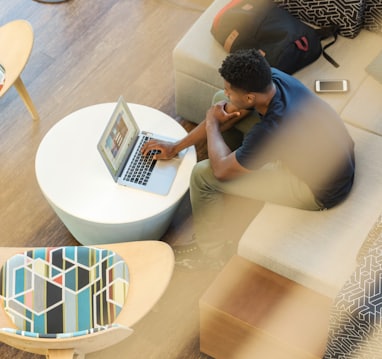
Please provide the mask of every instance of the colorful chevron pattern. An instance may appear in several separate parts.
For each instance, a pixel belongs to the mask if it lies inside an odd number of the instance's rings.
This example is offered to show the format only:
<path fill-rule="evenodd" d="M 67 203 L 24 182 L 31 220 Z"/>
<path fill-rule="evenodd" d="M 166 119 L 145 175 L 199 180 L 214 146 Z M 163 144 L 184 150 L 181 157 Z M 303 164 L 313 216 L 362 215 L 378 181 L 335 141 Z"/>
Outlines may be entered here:
<path fill-rule="evenodd" d="M 10 258 L 4 265 L 0 272 L 0 297 L 3 302 L 4 308 L 20 332 L 28 332 L 30 336 L 36 335 L 50 337 L 60 335 L 73 336 L 73 333 L 89 332 L 108 327 L 115 319 L 123 307 L 129 287 L 129 273 L 127 265 L 119 255 L 109 250 L 87 247 L 76 247 L 45 248 L 37 249 L 18 254 Z"/>

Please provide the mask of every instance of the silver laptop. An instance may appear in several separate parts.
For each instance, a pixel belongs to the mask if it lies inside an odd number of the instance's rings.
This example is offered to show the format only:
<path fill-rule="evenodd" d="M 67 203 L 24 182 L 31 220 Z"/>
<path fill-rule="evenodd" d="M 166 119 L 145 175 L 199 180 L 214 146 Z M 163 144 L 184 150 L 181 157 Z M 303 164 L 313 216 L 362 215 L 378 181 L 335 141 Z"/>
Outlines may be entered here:
<path fill-rule="evenodd" d="M 186 150 L 178 154 L 178 156 L 170 160 L 153 160 L 154 150 L 146 156 L 141 155 L 141 148 L 144 143 L 151 139 L 156 139 L 168 141 L 176 141 L 169 138 L 140 130 L 128 106 L 122 97 L 120 97 L 117 104 L 97 146 L 100 153 L 115 182 L 122 185 L 143 190 L 162 195 L 168 194 L 176 176 L 178 168 L 186 152 Z"/>

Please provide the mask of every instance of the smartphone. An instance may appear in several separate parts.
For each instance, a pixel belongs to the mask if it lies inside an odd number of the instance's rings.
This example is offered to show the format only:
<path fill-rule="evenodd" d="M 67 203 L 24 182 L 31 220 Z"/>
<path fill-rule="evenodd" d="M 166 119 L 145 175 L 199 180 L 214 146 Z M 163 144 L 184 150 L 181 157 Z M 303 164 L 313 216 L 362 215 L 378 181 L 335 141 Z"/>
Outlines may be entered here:
<path fill-rule="evenodd" d="M 344 92 L 348 91 L 349 87 L 349 84 L 347 80 L 341 79 L 343 80 L 317 80 L 315 81 L 315 85 L 314 87 L 316 92 Z"/>

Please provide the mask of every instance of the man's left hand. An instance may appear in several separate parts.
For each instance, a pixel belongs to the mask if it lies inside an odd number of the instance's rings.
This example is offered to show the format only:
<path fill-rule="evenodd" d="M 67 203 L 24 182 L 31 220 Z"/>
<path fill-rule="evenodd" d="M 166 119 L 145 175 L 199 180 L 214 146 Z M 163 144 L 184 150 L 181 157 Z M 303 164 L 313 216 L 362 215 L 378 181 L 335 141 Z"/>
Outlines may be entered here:
<path fill-rule="evenodd" d="M 221 126 L 230 121 L 241 116 L 240 111 L 236 111 L 231 113 L 226 113 L 225 108 L 226 102 L 222 101 L 223 102 L 219 102 L 211 107 L 207 112 L 206 118 L 207 124 L 207 126 L 213 124 Z"/>

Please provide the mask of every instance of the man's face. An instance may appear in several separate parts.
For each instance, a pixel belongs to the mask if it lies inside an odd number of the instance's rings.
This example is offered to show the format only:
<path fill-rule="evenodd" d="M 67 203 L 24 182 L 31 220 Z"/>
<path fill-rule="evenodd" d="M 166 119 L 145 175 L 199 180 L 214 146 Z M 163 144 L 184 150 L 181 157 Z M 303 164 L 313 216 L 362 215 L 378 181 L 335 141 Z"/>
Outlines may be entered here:
<path fill-rule="evenodd" d="M 231 103 L 239 109 L 252 109 L 254 104 L 252 103 L 251 98 L 249 95 L 249 93 L 243 90 L 232 88 L 229 82 L 225 81 L 224 82 L 224 88 L 225 94 L 229 99 Z"/>

